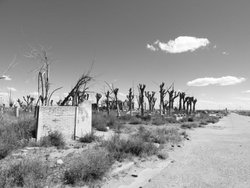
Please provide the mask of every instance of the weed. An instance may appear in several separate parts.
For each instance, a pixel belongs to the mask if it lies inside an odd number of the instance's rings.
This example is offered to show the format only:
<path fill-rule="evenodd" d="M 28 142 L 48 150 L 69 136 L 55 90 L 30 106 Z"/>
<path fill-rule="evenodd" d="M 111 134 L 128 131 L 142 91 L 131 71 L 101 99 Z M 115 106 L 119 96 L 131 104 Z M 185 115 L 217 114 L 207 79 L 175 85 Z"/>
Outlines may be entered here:
<path fill-rule="evenodd" d="M 141 119 L 134 116 L 132 116 L 129 123 L 130 124 L 136 125 L 137 124 L 142 124 L 143 122 Z"/>
<path fill-rule="evenodd" d="M 199 126 L 198 123 L 194 123 L 196 122 L 192 123 L 183 123 L 181 126 L 182 129 L 186 129 L 197 128 Z"/>
<path fill-rule="evenodd" d="M 103 178 L 103 177 L 106 173 L 111 167 L 113 163 L 113 159 L 112 158 L 107 152 L 107 151 L 99 149 L 94 149 L 92 150 L 88 150 L 85 155 L 81 155 L 81 157 L 77 159 L 74 159 L 74 161 L 65 172 L 64 175 L 64 180 L 65 184 L 75 184 L 79 182 L 91 182 L 95 180 L 99 180 Z"/>
<path fill-rule="evenodd" d="M 43 187 L 44 185 L 44 180 L 46 179 L 48 167 L 41 161 L 37 159 L 29 159 L 27 158 L 21 161 L 15 161 L 11 164 L 0 169 L 0 187 Z"/>
<path fill-rule="evenodd" d="M 125 140 L 126 139 L 121 139 L 118 135 L 114 135 L 110 140 L 106 141 L 103 142 L 101 146 L 105 147 L 110 153 L 113 157 L 115 159 L 118 161 L 121 161 L 126 158 L 130 156 L 139 156 L 139 157 L 147 155 L 145 156 L 148 156 L 153 155 L 157 153 L 157 149 L 154 144 L 150 142 L 146 142 L 140 138 L 130 137 L 129 139 Z"/>
<path fill-rule="evenodd" d="M 65 146 L 65 142 L 63 137 L 61 133 L 57 131 L 53 131 L 48 134 L 48 136 L 45 136 L 41 138 L 40 142 L 40 146 L 44 147 L 48 147 L 55 146 L 58 148 L 64 148 Z"/>
<path fill-rule="evenodd" d="M 80 142 L 86 143 L 90 143 L 94 141 L 98 140 L 98 137 L 94 135 L 93 131 L 92 133 L 89 133 L 80 138 L 79 139 Z"/>
<path fill-rule="evenodd" d="M 93 114 L 92 121 L 92 125 L 96 130 L 100 131 L 104 131 L 104 132 L 108 131 L 107 126 L 107 119 L 104 115 L 100 114 Z"/>

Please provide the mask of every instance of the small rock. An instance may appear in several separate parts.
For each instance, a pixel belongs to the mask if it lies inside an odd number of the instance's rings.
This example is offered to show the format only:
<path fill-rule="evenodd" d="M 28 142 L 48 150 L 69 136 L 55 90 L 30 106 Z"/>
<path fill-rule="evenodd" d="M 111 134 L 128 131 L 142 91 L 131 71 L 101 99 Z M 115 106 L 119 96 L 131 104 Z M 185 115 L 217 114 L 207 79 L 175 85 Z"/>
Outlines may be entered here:
<path fill-rule="evenodd" d="M 130 176 L 134 177 L 138 177 L 138 175 L 137 174 L 133 174 Z"/>
<path fill-rule="evenodd" d="M 106 126 L 107 130 L 111 129 L 107 126 L 107 128 Z"/>
<path fill-rule="evenodd" d="M 189 140 L 191 139 L 187 138 L 185 139 Z"/>
<path fill-rule="evenodd" d="M 174 147 L 174 145 L 171 145 L 171 147 Z"/>
<path fill-rule="evenodd" d="M 175 161 L 176 160 L 172 160 L 171 163 L 174 163 Z"/>
<path fill-rule="evenodd" d="M 181 147 L 181 145 L 177 145 L 177 147 Z"/>
<path fill-rule="evenodd" d="M 56 163 L 59 165 L 62 165 L 64 162 L 60 159 L 58 159 Z"/>
<path fill-rule="evenodd" d="M 151 179 L 149 179 L 148 182 L 151 182 Z"/>

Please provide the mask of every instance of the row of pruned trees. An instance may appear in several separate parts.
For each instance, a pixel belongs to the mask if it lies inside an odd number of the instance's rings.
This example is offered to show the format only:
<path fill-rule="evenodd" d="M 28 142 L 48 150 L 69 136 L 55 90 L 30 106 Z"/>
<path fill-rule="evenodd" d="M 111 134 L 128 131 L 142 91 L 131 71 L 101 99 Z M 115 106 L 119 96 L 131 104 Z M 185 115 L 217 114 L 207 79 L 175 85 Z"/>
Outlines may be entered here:
<path fill-rule="evenodd" d="M 159 104 L 160 110 L 160 114 L 162 115 L 166 114 L 170 114 L 175 110 L 179 110 L 179 112 L 191 113 L 195 112 L 195 108 L 197 100 L 193 97 L 187 96 L 186 92 L 181 92 L 175 91 L 174 86 L 174 84 L 173 84 L 167 88 L 165 88 L 165 83 L 161 83 L 159 87 L 160 100 Z M 148 108 L 149 112 L 153 112 L 155 110 L 155 106 L 157 99 L 155 96 L 157 92 L 151 91 L 146 91 L 146 85 L 144 84 L 139 84 L 138 87 L 138 91 L 139 95 L 137 97 L 138 109 L 139 109 L 142 116 L 143 116 L 146 109 L 145 108 L 145 98 L 147 98 L 148 104 Z M 120 116 L 120 110 L 118 102 L 118 93 L 119 89 L 118 88 L 114 88 L 114 86 L 110 87 L 108 83 L 110 89 L 105 92 L 105 101 L 107 113 L 109 114 L 112 105 L 111 104 L 115 103 L 115 105 L 117 112 L 117 116 Z M 132 114 L 134 101 L 135 97 L 134 93 L 131 87 L 128 92 L 127 99 L 128 111 L 129 109 L 131 116 Z M 101 93 L 97 93 L 96 96 L 96 105 L 98 111 L 99 109 L 99 102 L 102 97 Z M 179 107 L 174 107 L 174 103 L 175 101 L 179 96 Z M 168 94 L 168 98 L 166 99 L 167 94 Z"/>

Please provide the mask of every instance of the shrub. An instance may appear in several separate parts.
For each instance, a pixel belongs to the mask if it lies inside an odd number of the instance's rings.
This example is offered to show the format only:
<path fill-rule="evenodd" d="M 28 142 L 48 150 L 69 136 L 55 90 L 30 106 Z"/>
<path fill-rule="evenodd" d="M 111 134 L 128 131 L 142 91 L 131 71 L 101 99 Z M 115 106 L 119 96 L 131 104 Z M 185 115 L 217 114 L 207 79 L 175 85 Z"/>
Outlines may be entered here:
<path fill-rule="evenodd" d="M 166 119 L 165 117 L 165 122 L 168 123 L 176 123 L 178 121 L 173 117 L 167 117 Z"/>
<path fill-rule="evenodd" d="M 55 146 L 58 148 L 64 148 L 66 144 L 65 143 L 64 139 L 61 133 L 57 131 L 53 131 L 48 134 L 48 136 L 45 136 L 41 138 L 40 142 L 40 146 L 44 147 L 48 147 Z"/>
<path fill-rule="evenodd" d="M 208 123 L 213 123 L 213 124 L 218 122 L 219 120 L 219 118 L 217 117 L 211 116 L 210 115 L 206 121 Z"/>
<path fill-rule="evenodd" d="M 80 138 L 79 139 L 80 142 L 86 143 L 90 143 L 94 141 L 98 140 L 98 137 L 94 135 L 93 131 L 92 133 L 89 133 Z"/>
<path fill-rule="evenodd" d="M 134 116 L 132 116 L 129 123 L 130 124 L 136 125 L 137 124 L 142 124 L 143 122 L 141 119 Z"/>
<path fill-rule="evenodd" d="M 35 136 L 36 129 L 35 124 L 35 120 L 32 118 L 20 118 L 16 120 L 18 121 L 13 121 L 10 123 L 4 122 L 4 120 L 3 119 L 1 123 L 0 121 L 0 159 L 1 159 L 7 156 L 11 151 L 16 149 L 18 148 L 25 147 L 28 143 L 29 138 L 30 139 Z M 27 140 L 26 142 L 23 142 L 23 140 Z"/>
<path fill-rule="evenodd" d="M 150 121 L 151 120 L 151 116 L 149 115 L 145 115 L 140 117 L 143 121 Z"/>
<path fill-rule="evenodd" d="M 140 138 L 145 142 L 152 142 L 156 143 L 163 144 L 167 142 L 176 143 L 181 141 L 181 137 L 179 132 L 178 129 L 173 127 L 159 128 L 150 131 L 144 128 L 145 127 L 140 127 L 138 132 L 135 136 Z"/>
<path fill-rule="evenodd" d="M 114 135 L 110 140 L 106 141 L 103 142 L 101 146 L 105 147 L 117 161 L 122 161 L 123 159 L 128 157 L 132 155 L 133 156 L 139 156 L 141 157 L 146 155 L 147 156 L 153 155 L 157 153 L 157 149 L 153 143 L 144 141 L 140 138 L 130 137 L 128 140 L 122 139 L 117 135 Z"/>
<path fill-rule="evenodd" d="M 164 118 L 160 116 L 159 116 L 155 118 L 154 118 L 152 122 L 153 125 L 164 125 L 166 122 Z"/>
<path fill-rule="evenodd" d="M 194 118 L 192 117 L 188 117 L 187 121 L 190 122 L 194 122 Z"/>
<path fill-rule="evenodd" d="M 104 132 L 108 131 L 107 126 L 107 119 L 104 115 L 98 114 L 94 114 L 92 118 L 92 125 L 96 130 L 100 131 L 104 131 Z"/>
<path fill-rule="evenodd" d="M 196 123 L 185 123 L 181 125 L 181 128 L 186 129 L 197 128 L 199 125 Z"/>
<path fill-rule="evenodd" d="M 41 161 L 37 159 L 29 159 L 27 158 L 21 161 L 17 161 L 11 162 L 13 163 L 8 166 L 2 167 L 0 170 L 0 187 L 43 187 L 44 185 L 44 180 L 46 179 L 48 167 Z"/>
<path fill-rule="evenodd" d="M 113 163 L 113 160 L 111 156 L 104 150 L 96 149 L 92 149 L 94 150 L 88 150 L 85 155 L 81 155 L 81 157 L 77 159 L 74 159 L 74 161 L 65 172 L 64 174 L 64 178 L 65 184 L 75 184 L 79 182 L 93 182 L 91 181 L 102 179 L 105 174 L 111 167 Z"/>
<path fill-rule="evenodd" d="M 177 143 L 181 141 L 181 136 L 179 132 L 179 129 L 175 127 L 170 127 L 172 126 L 164 128 L 156 129 L 155 134 L 158 135 L 158 140 L 155 141 L 158 143 L 162 143 L 160 142 L 164 143 L 167 142 L 172 143 Z M 165 139 L 165 142 L 164 141 Z"/>

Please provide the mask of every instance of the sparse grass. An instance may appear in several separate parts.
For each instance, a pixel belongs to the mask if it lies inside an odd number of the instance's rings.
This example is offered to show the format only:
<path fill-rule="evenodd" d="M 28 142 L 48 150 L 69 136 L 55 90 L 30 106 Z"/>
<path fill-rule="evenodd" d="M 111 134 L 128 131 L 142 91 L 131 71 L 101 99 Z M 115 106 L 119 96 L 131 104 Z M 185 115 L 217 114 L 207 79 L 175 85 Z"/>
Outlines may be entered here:
<path fill-rule="evenodd" d="M 87 134 L 80 138 L 79 139 L 80 142 L 86 143 L 90 143 L 99 139 L 95 134 L 94 136 L 94 132 L 90 132 L 92 133 Z"/>
<path fill-rule="evenodd" d="M 104 131 L 104 132 L 108 131 L 107 126 L 107 118 L 102 114 L 93 114 L 92 120 L 92 124 L 93 128 L 94 128 L 99 131 Z"/>
<path fill-rule="evenodd" d="M 132 137 L 131 137 L 127 139 L 122 139 L 118 136 L 120 135 L 114 135 L 111 139 L 102 143 L 101 146 L 106 148 L 116 161 L 123 161 L 123 159 L 124 159 L 131 156 L 137 156 L 141 157 L 144 156 L 148 156 L 153 155 L 157 153 L 157 149 L 154 144 L 150 142 L 146 142 L 140 138 Z"/>
<path fill-rule="evenodd" d="M 61 133 L 57 131 L 53 131 L 55 132 L 51 132 L 47 135 L 49 136 L 42 137 L 40 141 L 40 146 L 45 147 L 49 147 L 54 146 L 58 148 L 64 148 L 66 144 L 63 137 Z"/>
<path fill-rule="evenodd" d="M 190 129 L 199 127 L 199 124 L 196 122 L 188 122 L 181 124 L 181 128 L 184 129 Z"/>
<path fill-rule="evenodd" d="M 11 164 L 5 165 L 6 166 L 0 168 L 0 187 L 4 188 L 11 187 L 29 187 L 33 188 L 38 187 L 44 187 L 44 180 L 46 179 L 48 167 L 41 161 L 38 159 L 24 158 L 26 159 L 13 161 L 12 160 Z"/>
<path fill-rule="evenodd" d="M 82 155 L 78 158 L 76 158 L 65 172 L 64 175 L 64 180 L 65 184 L 72 184 L 88 182 L 92 182 L 96 180 L 101 180 L 106 173 L 108 172 L 111 167 L 113 163 L 113 159 L 109 154 L 107 151 L 99 149 L 95 149 L 91 150 L 87 150 L 86 155 Z"/>
<path fill-rule="evenodd" d="M 143 121 L 141 119 L 134 116 L 132 116 L 129 122 L 129 124 L 137 125 L 138 124 L 143 124 Z"/>
<path fill-rule="evenodd" d="M 159 128 L 152 130 L 147 130 L 146 128 L 142 127 L 140 127 L 138 133 L 134 136 L 139 137 L 144 141 L 147 142 L 152 142 L 162 144 L 164 144 L 168 142 L 171 143 L 177 143 L 181 141 L 181 137 L 178 128 L 173 127 L 169 126 L 171 127 Z"/>
<path fill-rule="evenodd" d="M 152 121 L 152 124 L 154 125 L 158 125 L 156 126 L 161 125 L 167 124 L 166 123 L 166 119 L 165 121 L 164 117 L 160 116 L 155 117 Z"/>
<path fill-rule="evenodd" d="M 8 121 L 4 117 L 0 123 L 0 159 L 4 158 L 5 157 L 12 151 L 19 148 L 24 147 L 28 144 L 28 140 L 34 137 L 35 135 L 35 121 L 33 118 L 21 117 L 14 121 L 10 121 L 10 123 L 6 122 Z M 12 118 L 15 119 L 15 117 Z"/>

